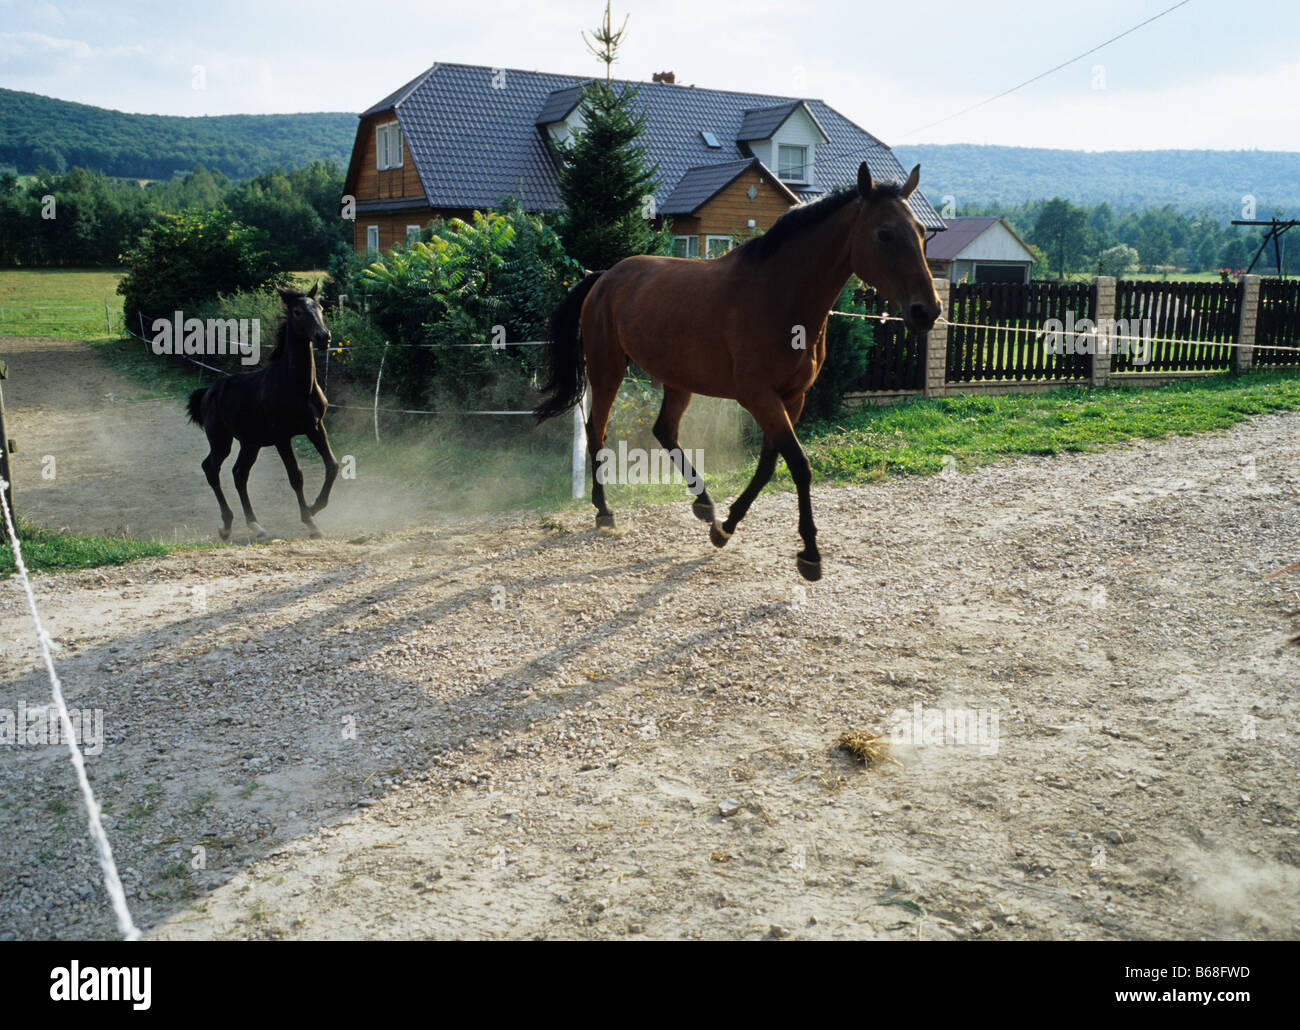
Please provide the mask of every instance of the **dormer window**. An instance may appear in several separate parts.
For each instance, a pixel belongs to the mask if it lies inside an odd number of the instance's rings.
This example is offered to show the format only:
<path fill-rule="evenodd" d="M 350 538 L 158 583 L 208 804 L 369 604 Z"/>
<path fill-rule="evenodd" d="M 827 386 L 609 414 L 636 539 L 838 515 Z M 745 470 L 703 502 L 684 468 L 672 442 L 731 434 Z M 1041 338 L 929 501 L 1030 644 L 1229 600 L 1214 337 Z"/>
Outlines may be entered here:
<path fill-rule="evenodd" d="M 377 170 L 382 170 L 403 167 L 403 147 L 401 131 L 398 121 L 394 121 L 376 127 Z"/>
<path fill-rule="evenodd" d="M 808 146 L 780 144 L 778 148 L 778 175 L 781 180 L 786 181 L 803 183 L 808 181 Z"/>
<path fill-rule="evenodd" d="M 830 139 L 805 100 L 792 100 L 778 106 L 746 110 L 736 137 L 737 143 L 759 160 L 783 182 L 812 185 L 816 177 L 816 147 L 829 143 Z"/>

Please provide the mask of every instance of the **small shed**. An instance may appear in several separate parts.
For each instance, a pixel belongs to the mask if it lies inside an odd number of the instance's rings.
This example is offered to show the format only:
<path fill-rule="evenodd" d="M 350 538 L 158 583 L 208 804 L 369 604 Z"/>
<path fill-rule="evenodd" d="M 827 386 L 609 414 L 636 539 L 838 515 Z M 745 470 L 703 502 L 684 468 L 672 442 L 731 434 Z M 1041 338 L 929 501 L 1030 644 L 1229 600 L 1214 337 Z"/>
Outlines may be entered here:
<path fill-rule="evenodd" d="M 944 218 L 948 230 L 928 240 L 926 247 L 926 258 L 933 274 L 957 282 L 1029 282 L 1035 257 L 1028 246 L 999 216 Z"/>

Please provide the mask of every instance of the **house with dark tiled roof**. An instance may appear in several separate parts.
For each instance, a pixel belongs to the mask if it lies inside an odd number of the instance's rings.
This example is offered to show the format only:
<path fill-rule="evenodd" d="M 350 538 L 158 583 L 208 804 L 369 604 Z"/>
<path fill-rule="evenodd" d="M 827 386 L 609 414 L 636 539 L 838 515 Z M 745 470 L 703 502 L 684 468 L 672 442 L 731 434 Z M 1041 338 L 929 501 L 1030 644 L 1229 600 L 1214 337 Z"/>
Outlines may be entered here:
<path fill-rule="evenodd" d="M 927 261 L 934 275 L 955 282 L 1029 282 L 1036 256 L 1029 247 L 1002 218 L 990 216 L 954 217 L 945 219 L 947 231 L 928 242 L 926 250 Z"/>
<path fill-rule="evenodd" d="M 344 190 L 356 200 L 354 243 L 358 250 L 384 251 L 418 233 L 434 216 L 467 218 L 473 210 L 488 210 L 510 195 L 532 212 L 562 207 L 554 143 L 582 129 L 581 92 L 585 77 L 454 64 L 436 64 L 361 114 Z M 791 206 L 817 199 L 856 180 L 858 165 L 865 160 L 878 181 L 902 180 L 907 175 L 888 147 L 821 100 L 722 91 L 675 84 L 671 75 L 655 75 L 655 82 L 635 84 L 647 124 L 641 141 L 650 162 L 658 165 L 655 205 L 658 219 L 671 221 L 677 254 L 702 257 L 720 254 L 755 229 L 766 229 Z M 934 233 L 946 226 L 919 190 L 908 200 L 919 221 Z"/>

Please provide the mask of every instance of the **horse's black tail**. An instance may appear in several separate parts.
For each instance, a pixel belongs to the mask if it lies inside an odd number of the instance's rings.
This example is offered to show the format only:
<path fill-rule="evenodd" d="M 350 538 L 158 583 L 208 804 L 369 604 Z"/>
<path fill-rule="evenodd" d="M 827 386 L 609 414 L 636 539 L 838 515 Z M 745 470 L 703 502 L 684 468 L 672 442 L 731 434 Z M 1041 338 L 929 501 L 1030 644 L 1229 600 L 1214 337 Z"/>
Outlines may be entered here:
<path fill-rule="evenodd" d="M 203 422 L 203 400 L 208 391 L 209 387 L 202 387 L 192 392 L 188 398 L 187 407 L 190 421 L 197 425 L 202 426 Z"/>
<path fill-rule="evenodd" d="M 566 296 L 552 315 L 549 340 L 550 362 L 550 378 L 542 390 L 551 396 L 533 411 L 539 421 L 561 414 L 580 401 L 586 385 L 585 360 L 580 335 L 580 314 L 587 296 L 603 271 L 593 271 L 588 273 Z"/>

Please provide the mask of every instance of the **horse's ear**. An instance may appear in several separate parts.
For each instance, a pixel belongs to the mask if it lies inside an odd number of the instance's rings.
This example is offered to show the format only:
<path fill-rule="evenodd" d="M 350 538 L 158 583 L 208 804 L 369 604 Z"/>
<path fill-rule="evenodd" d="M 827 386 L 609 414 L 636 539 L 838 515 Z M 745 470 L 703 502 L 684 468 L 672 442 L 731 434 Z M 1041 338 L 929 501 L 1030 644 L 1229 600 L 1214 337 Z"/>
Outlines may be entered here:
<path fill-rule="evenodd" d="M 319 289 L 320 284 L 318 280 L 313 286 L 309 293 L 308 292 L 308 297 L 314 300 L 317 296 Z"/>
<path fill-rule="evenodd" d="M 901 195 L 903 199 L 907 199 L 915 190 L 919 182 L 920 167 L 918 163 L 911 171 L 901 190 Z"/>
<path fill-rule="evenodd" d="M 860 165 L 858 172 L 857 183 L 859 193 L 861 197 L 865 198 L 870 195 L 872 188 L 872 182 L 870 172 L 867 164 L 864 160 Z"/>
<path fill-rule="evenodd" d="M 277 290 L 282 301 L 285 305 L 289 305 L 295 295 L 294 291 L 282 289 Z"/>

